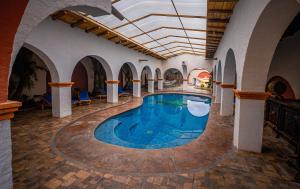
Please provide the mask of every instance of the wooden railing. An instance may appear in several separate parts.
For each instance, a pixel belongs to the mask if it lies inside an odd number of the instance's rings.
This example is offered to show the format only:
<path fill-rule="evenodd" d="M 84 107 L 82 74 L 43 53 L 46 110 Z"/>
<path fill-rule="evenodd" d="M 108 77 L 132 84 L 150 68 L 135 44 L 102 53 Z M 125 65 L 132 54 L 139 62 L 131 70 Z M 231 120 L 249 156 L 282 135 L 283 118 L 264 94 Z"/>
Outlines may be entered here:
<path fill-rule="evenodd" d="M 270 97 L 272 98 L 267 99 L 266 104 L 265 120 L 267 124 L 271 126 L 275 131 L 278 135 L 278 137 L 283 137 L 291 144 L 295 147 L 296 161 L 296 166 L 298 173 L 295 179 L 300 183 L 300 100 L 280 100 Z"/>

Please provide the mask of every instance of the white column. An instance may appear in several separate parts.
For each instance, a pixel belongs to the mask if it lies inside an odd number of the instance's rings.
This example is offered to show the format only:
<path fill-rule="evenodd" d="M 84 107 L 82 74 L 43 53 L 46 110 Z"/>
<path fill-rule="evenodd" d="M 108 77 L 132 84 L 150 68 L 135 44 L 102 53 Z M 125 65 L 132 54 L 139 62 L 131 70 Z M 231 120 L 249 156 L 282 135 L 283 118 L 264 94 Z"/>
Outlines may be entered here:
<path fill-rule="evenodd" d="M 108 81 L 107 84 L 107 102 L 112 103 L 117 103 L 118 101 L 118 81 Z"/>
<path fill-rule="evenodd" d="M 222 82 L 216 82 L 216 90 L 215 103 L 220 103 L 221 101 L 221 90 L 220 83 Z"/>
<path fill-rule="evenodd" d="M 158 90 L 163 90 L 163 79 L 158 79 Z"/>
<path fill-rule="evenodd" d="M 11 125 L 10 120 L 4 120 L 0 121 L 0 184 L 1 188 L 6 189 L 11 189 L 13 188 L 12 179 L 12 154 L 11 135 L 11 131 L 10 127 Z"/>
<path fill-rule="evenodd" d="M 234 100 L 233 85 L 231 85 L 223 86 L 222 84 L 221 89 L 221 100 L 220 115 L 225 116 L 233 115 Z"/>
<path fill-rule="evenodd" d="M 8 101 L 6 102 L 0 103 L 0 188 L 7 189 L 11 189 L 13 188 L 12 175 L 12 151 L 11 132 L 11 123 L 10 118 L 11 120 L 14 116 L 14 112 L 18 110 L 18 108 L 22 105 L 20 102 L 12 101 Z"/>
<path fill-rule="evenodd" d="M 136 97 L 141 97 L 141 81 L 139 80 L 133 80 L 133 96 Z"/>
<path fill-rule="evenodd" d="M 56 84 L 51 85 L 52 93 L 52 111 L 53 117 L 58 117 L 60 118 L 68 116 L 72 114 L 72 110 L 71 93 L 71 84 L 69 85 L 65 85 L 58 83 L 54 83 Z"/>
<path fill-rule="evenodd" d="M 187 79 L 183 79 L 183 90 L 187 90 L 188 82 L 188 80 Z"/>
<path fill-rule="evenodd" d="M 148 92 L 150 93 L 154 93 L 154 80 L 149 79 L 148 82 Z"/>
<path fill-rule="evenodd" d="M 235 107 L 236 107 L 235 113 L 234 128 L 234 138 L 233 142 L 235 147 L 239 150 L 242 150 L 256 152 L 261 152 L 262 144 L 263 132 L 264 118 L 264 114 L 265 100 L 260 100 L 246 99 L 245 95 L 241 100 L 238 96 L 236 99 Z M 262 97 L 264 93 L 261 93 L 260 98 Z M 253 98 L 254 94 L 253 92 L 251 98 Z"/>

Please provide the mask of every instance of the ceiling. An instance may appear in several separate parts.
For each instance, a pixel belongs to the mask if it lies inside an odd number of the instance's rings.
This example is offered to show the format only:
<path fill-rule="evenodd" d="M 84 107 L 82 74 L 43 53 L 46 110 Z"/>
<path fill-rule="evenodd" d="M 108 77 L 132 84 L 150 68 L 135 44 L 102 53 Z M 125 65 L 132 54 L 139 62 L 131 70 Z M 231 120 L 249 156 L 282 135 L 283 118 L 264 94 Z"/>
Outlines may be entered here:
<path fill-rule="evenodd" d="M 192 54 L 211 58 L 215 52 L 222 37 L 223 33 L 232 13 L 236 0 L 112 0 L 113 7 L 123 15 L 124 19 L 120 20 L 112 14 L 98 17 L 93 17 L 80 12 L 68 11 L 64 10 L 56 13 L 51 17 L 55 20 L 59 19 L 69 24 L 73 27 L 78 27 L 85 30 L 87 33 L 91 32 L 99 36 L 104 37 L 117 43 L 160 59 L 166 59 L 183 54 Z"/>

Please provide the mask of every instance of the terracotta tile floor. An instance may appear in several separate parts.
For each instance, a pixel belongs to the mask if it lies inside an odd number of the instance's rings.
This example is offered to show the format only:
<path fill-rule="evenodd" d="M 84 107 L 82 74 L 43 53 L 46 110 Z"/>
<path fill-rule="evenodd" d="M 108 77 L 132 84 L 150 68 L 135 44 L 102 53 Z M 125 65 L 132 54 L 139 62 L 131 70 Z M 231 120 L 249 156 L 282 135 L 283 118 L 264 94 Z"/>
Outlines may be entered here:
<path fill-rule="evenodd" d="M 69 188 L 73 189 L 80 188 L 159 188 L 240 188 L 300 188 L 298 184 L 292 182 L 296 170 L 288 166 L 287 157 L 292 153 L 287 144 L 281 139 L 276 139 L 274 134 L 269 128 L 265 128 L 264 139 L 264 148 L 268 150 L 261 154 L 243 152 L 237 152 L 231 148 L 232 128 L 232 118 L 218 116 L 218 105 L 213 105 L 207 129 L 201 137 L 192 143 L 174 150 L 159 151 L 153 156 L 159 158 L 158 162 L 147 153 L 140 153 L 136 150 L 130 150 L 103 144 L 97 141 L 96 145 L 102 145 L 100 149 L 94 149 L 94 143 L 90 143 L 91 133 L 83 133 L 95 126 L 95 122 L 100 121 L 105 117 L 139 104 L 139 100 L 132 101 L 127 98 L 123 98 L 118 105 L 120 106 L 101 111 L 98 110 L 107 108 L 112 105 L 98 102 L 88 106 L 74 107 L 73 115 L 62 119 L 52 118 L 50 110 L 22 112 L 18 113 L 12 123 L 13 159 L 14 188 L 43 188 L 48 189 Z M 176 161 L 162 161 L 172 158 Z M 94 115 L 103 115 L 100 118 Z"/>

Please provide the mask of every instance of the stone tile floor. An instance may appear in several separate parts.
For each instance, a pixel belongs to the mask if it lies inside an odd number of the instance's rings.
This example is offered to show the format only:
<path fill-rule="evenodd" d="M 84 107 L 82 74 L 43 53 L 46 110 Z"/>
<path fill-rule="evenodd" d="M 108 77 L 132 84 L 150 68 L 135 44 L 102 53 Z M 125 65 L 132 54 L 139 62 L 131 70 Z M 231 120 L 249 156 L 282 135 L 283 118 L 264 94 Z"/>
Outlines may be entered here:
<path fill-rule="evenodd" d="M 291 189 L 296 188 L 300 188 L 300 186 L 292 181 L 296 170 L 288 166 L 287 158 L 292 152 L 284 140 L 275 138 L 275 134 L 267 127 L 264 131 L 264 149 L 264 153 L 260 154 L 244 152 L 237 152 L 233 150 L 220 161 L 214 164 L 205 170 L 193 171 L 186 170 L 179 173 L 172 173 L 163 175 L 157 174 L 144 176 L 127 174 L 123 176 L 93 169 L 83 167 L 74 162 L 57 155 L 53 150 L 51 145 L 55 134 L 59 129 L 83 116 L 111 106 L 112 105 L 100 102 L 96 102 L 88 106 L 75 107 L 73 110 L 73 115 L 62 119 L 52 118 L 50 110 L 42 111 L 35 110 L 27 112 L 22 112 L 18 113 L 12 123 L 13 159 L 14 189 L 22 188 L 26 189 L 37 188 L 50 189 L 69 188 L 73 189 L 82 188 L 111 188 L 115 189 L 122 188 L 182 188 L 186 189 L 191 188 L 198 188 L 200 189 L 209 188 L 286 188 Z M 119 105 L 131 101 L 127 98 L 122 98 Z M 215 121 L 224 119 L 218 116 L 216 111 Z M 83 146 L 82 148 L 89 148 L 89 146 Z"/>

